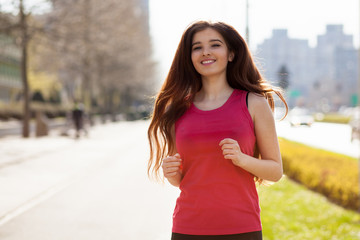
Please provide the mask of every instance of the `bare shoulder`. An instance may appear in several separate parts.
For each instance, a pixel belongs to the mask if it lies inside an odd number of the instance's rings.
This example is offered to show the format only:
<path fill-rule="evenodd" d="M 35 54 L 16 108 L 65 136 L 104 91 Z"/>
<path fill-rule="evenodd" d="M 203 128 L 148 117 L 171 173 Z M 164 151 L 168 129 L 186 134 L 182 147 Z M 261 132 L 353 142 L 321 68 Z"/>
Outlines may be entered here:
<path fill-rule="evenodd" d="M 263 107 L 268 106 L 268 103 L 265 97 L 261 95 L 256 93 L 250 92 L 248 96 L 248 100 L 249 106 L 251 105 L 255 107 L 261 107 L 261 106 Z"/>
<path fill-rule="evenodd" d="M 248 96 L 248 106 L 249 112 L 253 119 L 254 119 L 255 115 L 257 115 L 267 113 L 271 113 L 271 110 L 267 100 L 265 97 L 259 94 L 250 92 Z"/>

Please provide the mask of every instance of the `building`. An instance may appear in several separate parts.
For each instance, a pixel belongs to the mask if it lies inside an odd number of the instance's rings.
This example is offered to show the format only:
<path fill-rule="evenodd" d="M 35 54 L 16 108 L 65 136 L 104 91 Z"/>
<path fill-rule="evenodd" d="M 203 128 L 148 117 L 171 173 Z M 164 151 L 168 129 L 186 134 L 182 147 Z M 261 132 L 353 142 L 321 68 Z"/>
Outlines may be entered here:
<path fill-rule="evenodd" d="M 343 29 L 343 25 L 327 25 L 325 34 L 318 36 L 317 41 L 317 45 L 315 49 L 316 53 L 316 79 L 314 79 L 315 85 L 315 89 L 313 89 L 317 96 L 317 103 L 319 99 L 326 102 L 325 107 L 327 107 L 331 110 L 335 110 L 343 105 L 350 106 L 351 104 L 351 96 L 356 93 L 357 67 L 357 51 L 354 47 L 353 42 L 353 36 L 344 34 Z"/>
<path fill-rule="evenodd" d="M 312 49 L 310 48 L 307 40 L 296 39 L 292 39 L 288 37 L 287 29 L 276 29 L 272 31 L 272 36 L 270 39 L 266 39 L 262 44 L 258 46 L 256 57 L 258 58 L 264 74 L 268 81 L 275 85 L 279 86 L 279 72 L 282 67 L 287 68 L 288 74 L 289 86 L 287 90 L 287 99 L 290 106 L 294 106 L 299 98 L 305 98 L 308 94 L 308 86 L 312 84 L 311 81 L 313 76 L 311 74 L 314 63 L 313 57 L 314 53 Z"/>
<path fill-rule="evenodd" d="M 139 7 L 141 12 L 142 18 L 143 19 L 145 24 L 144 25 L 146 29 L 147 34 L 148 33 L 150 32 L 149 17 L 150 13 L 149 12 L 149 0 L 140 0 L 140 2 L 138 4 Z"/>
<path fill-rule="evenodd" d="M 0 34 L 0 102 L 8 103 L 17 99 L 14 99 L 18 96 L 21 91 L 22 87 L 21 76 L 20 59 L 21 53 L 20 48 L 15 44 L 14 40 L 10 35 Z"/>
<path fill-rule="evenodd" d="M 265 40 L 262 44 L 258 46 L 257 55 L 264 70 L 264 76 L 275 85 L 278 85 L 279 74 L 279 70 L 284 65 L 289 73 L 289 86 L 286 90 L 286 96 L 290 106 L 303 105 L 318 111 L 336 111 L 342 106 L 350 106 L 354 104 L 351 100 L 356 92 L 357 66 L 357 51 L 353 45 L 353 37 L 343 33 L 343 25 L 327 25 L 325 34 L 317 36 L 317 44 L 315 48 L 310 47 L 307 40 L 293 39 L 289 38 L 286 29 L 278 29 L 274 30 L 271 38 Z"/>

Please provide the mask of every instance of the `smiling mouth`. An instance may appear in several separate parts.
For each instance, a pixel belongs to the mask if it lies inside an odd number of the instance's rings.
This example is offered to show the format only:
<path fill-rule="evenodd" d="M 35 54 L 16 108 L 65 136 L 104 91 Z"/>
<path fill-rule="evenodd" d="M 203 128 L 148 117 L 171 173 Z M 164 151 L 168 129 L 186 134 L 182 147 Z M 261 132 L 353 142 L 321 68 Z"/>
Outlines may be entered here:
<path fill-rule="evenodd" d="M 214 63 L 216 60 L 203 60 L 205 61 L 201 61 L 201 64 L 207 65 L 208 64 Z"/>

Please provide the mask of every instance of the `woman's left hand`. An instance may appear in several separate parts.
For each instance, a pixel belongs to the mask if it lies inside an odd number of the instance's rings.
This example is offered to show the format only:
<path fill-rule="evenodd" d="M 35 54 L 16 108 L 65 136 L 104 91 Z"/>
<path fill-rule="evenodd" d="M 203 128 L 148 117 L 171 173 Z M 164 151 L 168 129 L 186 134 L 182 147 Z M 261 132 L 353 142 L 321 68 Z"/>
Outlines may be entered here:
<path fill-rule="evenodd" d="M 232 161 L 234 165 L 241 167 L 242 167 L 244 159 L 243 156 L 244 155 L 240 148 L 240 147 L 237 141 L 233 139 L 229 138 L 224 138 L 219 144 L 222 149 L 222 153 L 223 153 L 225 159 L 228 159 Z"/>

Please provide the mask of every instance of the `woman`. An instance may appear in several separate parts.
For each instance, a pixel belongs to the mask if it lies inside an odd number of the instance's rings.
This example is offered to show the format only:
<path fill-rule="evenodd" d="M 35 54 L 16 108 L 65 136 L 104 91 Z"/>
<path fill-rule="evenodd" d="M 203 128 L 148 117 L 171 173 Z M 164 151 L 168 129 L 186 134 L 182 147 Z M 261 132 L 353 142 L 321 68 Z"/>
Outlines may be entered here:
<path fill-rule="evenodd" d="M 272 112 L 274 105 L 272 93 L 276 93 L 287 106 L 283 96 L 264 80 L 255 65 L 245 41 L 232 26 L 220 22 L 214 23 L 199 21 L 191 25 L 184 33 L 180 42 L 168 75 L 156 99 L 151 122 L 148 131 L 151 154 L 148 166 L 149 174 L 154 173 L 157 177 L 161 168 L 166 179 L 173 185 L 180 188 L 181 193 L 177 201 L 173 217 L 172 239 L 262 239 L 259 202 L 255 182 L 264 180 L 277 181 L 283 176 L 282 163 Z"/>

